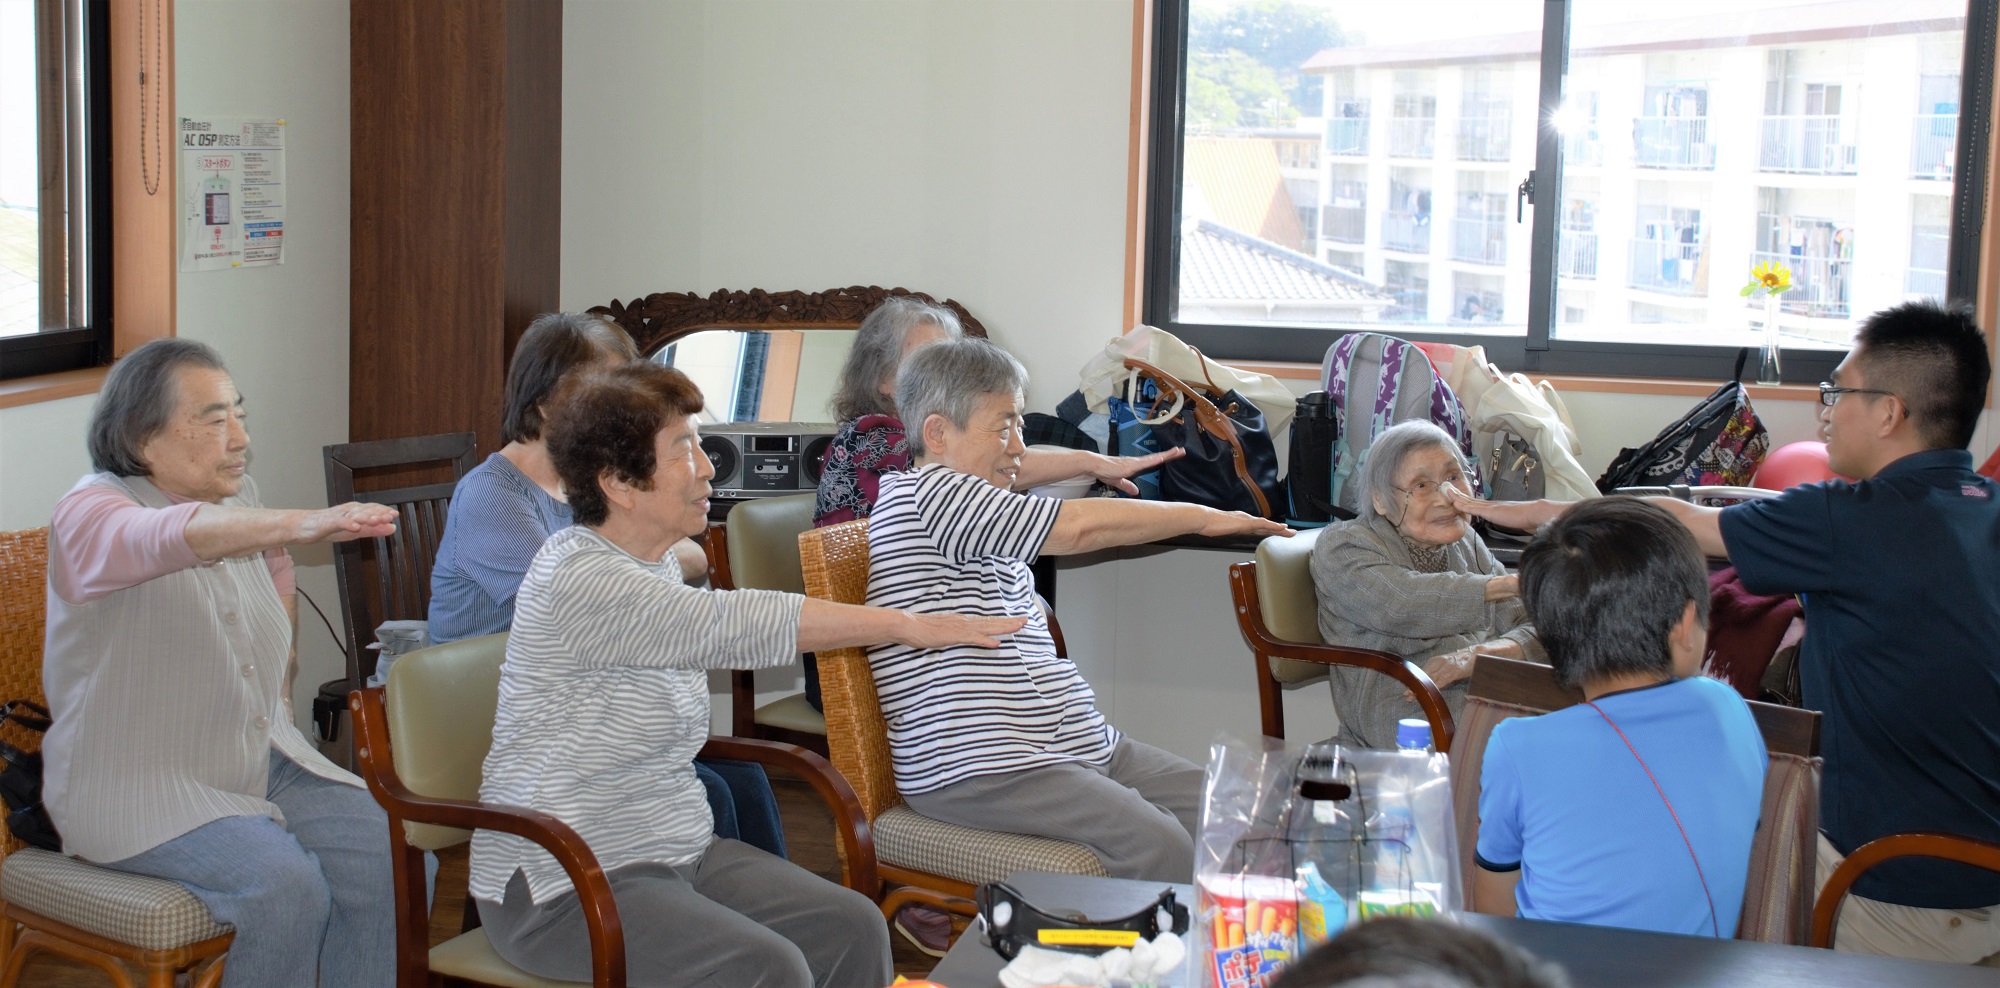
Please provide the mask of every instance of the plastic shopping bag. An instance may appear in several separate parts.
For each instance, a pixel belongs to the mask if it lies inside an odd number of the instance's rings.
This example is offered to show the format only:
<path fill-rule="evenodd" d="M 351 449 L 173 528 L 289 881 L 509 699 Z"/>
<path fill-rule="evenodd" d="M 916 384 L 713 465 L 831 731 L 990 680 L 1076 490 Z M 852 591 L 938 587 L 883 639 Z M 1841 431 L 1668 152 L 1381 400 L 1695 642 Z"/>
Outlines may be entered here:
<path fill-rule="evenodd" d="M 1351 924 L 1380 916 L 1455 914 L 1463 908 L 1447 757 L 1433 753 L 1348 748 L 1328 743 L 1287 750 L 1272 741 L 1260 744 L 1230 740 L 1212 747 L 1195 866 L 1197 912 L 1194 923 L 1197 984 L 1209 988 L 1261 988 L 1301 954 Z"/>

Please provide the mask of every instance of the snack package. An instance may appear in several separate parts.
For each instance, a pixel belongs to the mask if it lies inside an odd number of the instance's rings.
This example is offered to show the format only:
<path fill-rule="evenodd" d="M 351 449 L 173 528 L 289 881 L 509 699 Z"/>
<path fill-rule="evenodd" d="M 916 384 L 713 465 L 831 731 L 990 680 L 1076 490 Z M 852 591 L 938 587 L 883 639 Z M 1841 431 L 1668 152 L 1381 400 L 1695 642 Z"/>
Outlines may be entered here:
<path fill-rule="evenodd" d="M 1462 909 L 1448 759 L 1428 752 L 1349 749 L 1327 743 L 1289 751 L 1267 739 L 1261 743 L 1226 740 L 1212 747 L 1196 859 L 1197 912 L 1194 924 L 1197 983 L 1205 988 L 1265 988 L 1291 960 L 1351 924 L 1384 915 L 1447 915 Z"/>

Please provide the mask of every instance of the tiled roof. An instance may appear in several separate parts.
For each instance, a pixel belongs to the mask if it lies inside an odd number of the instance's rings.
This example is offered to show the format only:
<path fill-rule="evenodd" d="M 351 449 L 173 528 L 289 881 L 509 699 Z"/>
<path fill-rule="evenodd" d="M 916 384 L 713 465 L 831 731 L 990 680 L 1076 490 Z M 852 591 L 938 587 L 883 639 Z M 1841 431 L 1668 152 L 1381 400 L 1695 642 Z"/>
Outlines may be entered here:
<path fill-rule="evenodd" d="M 1376 285 L 1350 273 L 1272 243 L 1227 228 L 1207 219 L 1183 227 L 1180 272 L 1180 297 L 1187 301 L 1249 301 L 1350 303 L 1363 306 L 1389 303 L 1393 298 Z"/>
<path fill-rule="evenodd" d="M 1226 227 L 1293 247 L 1302 245 L 1302 234 L 1293 202 L 1282 178 L 1274 143 L 1270 138 L 1231 137 L 1188 137 L 1183 156 L 1186 181 L 1200 189 L 1214 219 Z"/>

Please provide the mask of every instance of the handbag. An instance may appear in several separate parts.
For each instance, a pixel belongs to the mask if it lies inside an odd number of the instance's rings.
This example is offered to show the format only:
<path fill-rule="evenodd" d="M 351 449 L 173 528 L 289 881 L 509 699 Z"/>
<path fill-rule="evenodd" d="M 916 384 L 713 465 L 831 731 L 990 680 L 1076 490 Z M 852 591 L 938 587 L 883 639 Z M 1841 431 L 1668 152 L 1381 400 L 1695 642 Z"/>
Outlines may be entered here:
<path fill-rule="evenodd" d="M 60 853 L 61 840 L 41 801 L 43 762 L 40 751 L 27 751 L 0 740 L 0 759 L 5 761 L 5 768 L 0 770 L 0 800 L 7 809 L 6 824 L 8 831 L 16 838 L 31 846 Z M 51 723 L 49 709 L 30 700 L 15 699 L 0 707 L 0 721 L 11 721 L 36 733 L 45 733 Z"/>
<path fill-rule="evenodd" d="M 1275 447 L 1260 408 L 1233 390 L 1223 390 L 1210 381 L 1207 391 L 1136 358 L 1126 358 L 1125 365 L 1139 377 L 1150 379 L 1157 391 L 1152 414 L 1143 420 L 1152 430 L 1160 449 L 1182 447 L 1186 454 L 1160 467 L 1160 486 L 1162 499 L 1205 504 L 1223 510 L 1240 511 L 1272 519 L 1287 504 L 1278 477 Z M 1162 403 L 1169 406 L 1165 414 L 1158 412 Z"/>
<path fill-rule="evenodd" d="M 1643 446 L 1623 449 L 1595 484 L 1601 494 L 1628 487 L 1699 486 L 1748 486 L 1769 447 L 1769 437 L 1739 379 L 1749 351 L 1739 350 L 1732 378 Z"/>

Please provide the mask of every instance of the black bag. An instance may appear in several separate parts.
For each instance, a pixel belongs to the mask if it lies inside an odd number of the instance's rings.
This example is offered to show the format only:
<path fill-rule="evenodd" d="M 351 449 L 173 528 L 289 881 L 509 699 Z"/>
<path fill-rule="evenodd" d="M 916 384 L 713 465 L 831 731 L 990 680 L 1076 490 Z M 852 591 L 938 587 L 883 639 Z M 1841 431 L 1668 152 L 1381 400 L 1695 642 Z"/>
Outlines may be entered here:
<path fill-rule="evenodd" d="M 1709 486 L 1748 486 L 1768 449 L 1769 435 L 1754 411 L 1740 380 L 1748 349 L 1739 350 L 1732 378 L 1644 446 L 1623 449 L 1595 484 L 1605 495 L 1624 487 Z"/>
<path fill-rule="evenodd" d="M 28 752 L 0 740 L 0 757 L 7 764 L 0 772 L 0 800 L 7 808 L 6 825 L 12 836 L 34 847 L 61 853 L 61 841 L 41 802 L 43 763 L 40 751 Z M 48 708 L 27 700 L 17 699 L 0 706 L 0 721 L 10 720 L 37 733 L 45 732 L 51 724 Z"/>
<path fill-rule="evenodd" d="M 1331 491 L 1332 449 L 1339 438 L 1340 426 L 1337 407 L 1330 402 L 1327 391 L 1314 391 L 1300 398 L 1290 432 L 1289 468 L 1287 485 L 1291 506 L 1289 520 L 1293 525 L 1321 526 L 1334 520 L 1352 518 L 1355 514 L 1334 504 Z"/>
<path fill-rule="evenodd" d="M 1177 446 L 1186 449 L 1185 455 L 1162 466 L 1159 474 L 1162 499 L 1190 502 L 1277 519 L 1288 503 L 1278 475 L 1275 448 L 1260 408 L 1234 391 L 1193 385 L 1139 360 L 1127 358 L 1126 365 L 1154 381 L 1158 389 L 1154 418 L 1160 405 L 1180 401 L 1180 410 L 1172 419 L 1149 426 L 1161 449 Z"/>

